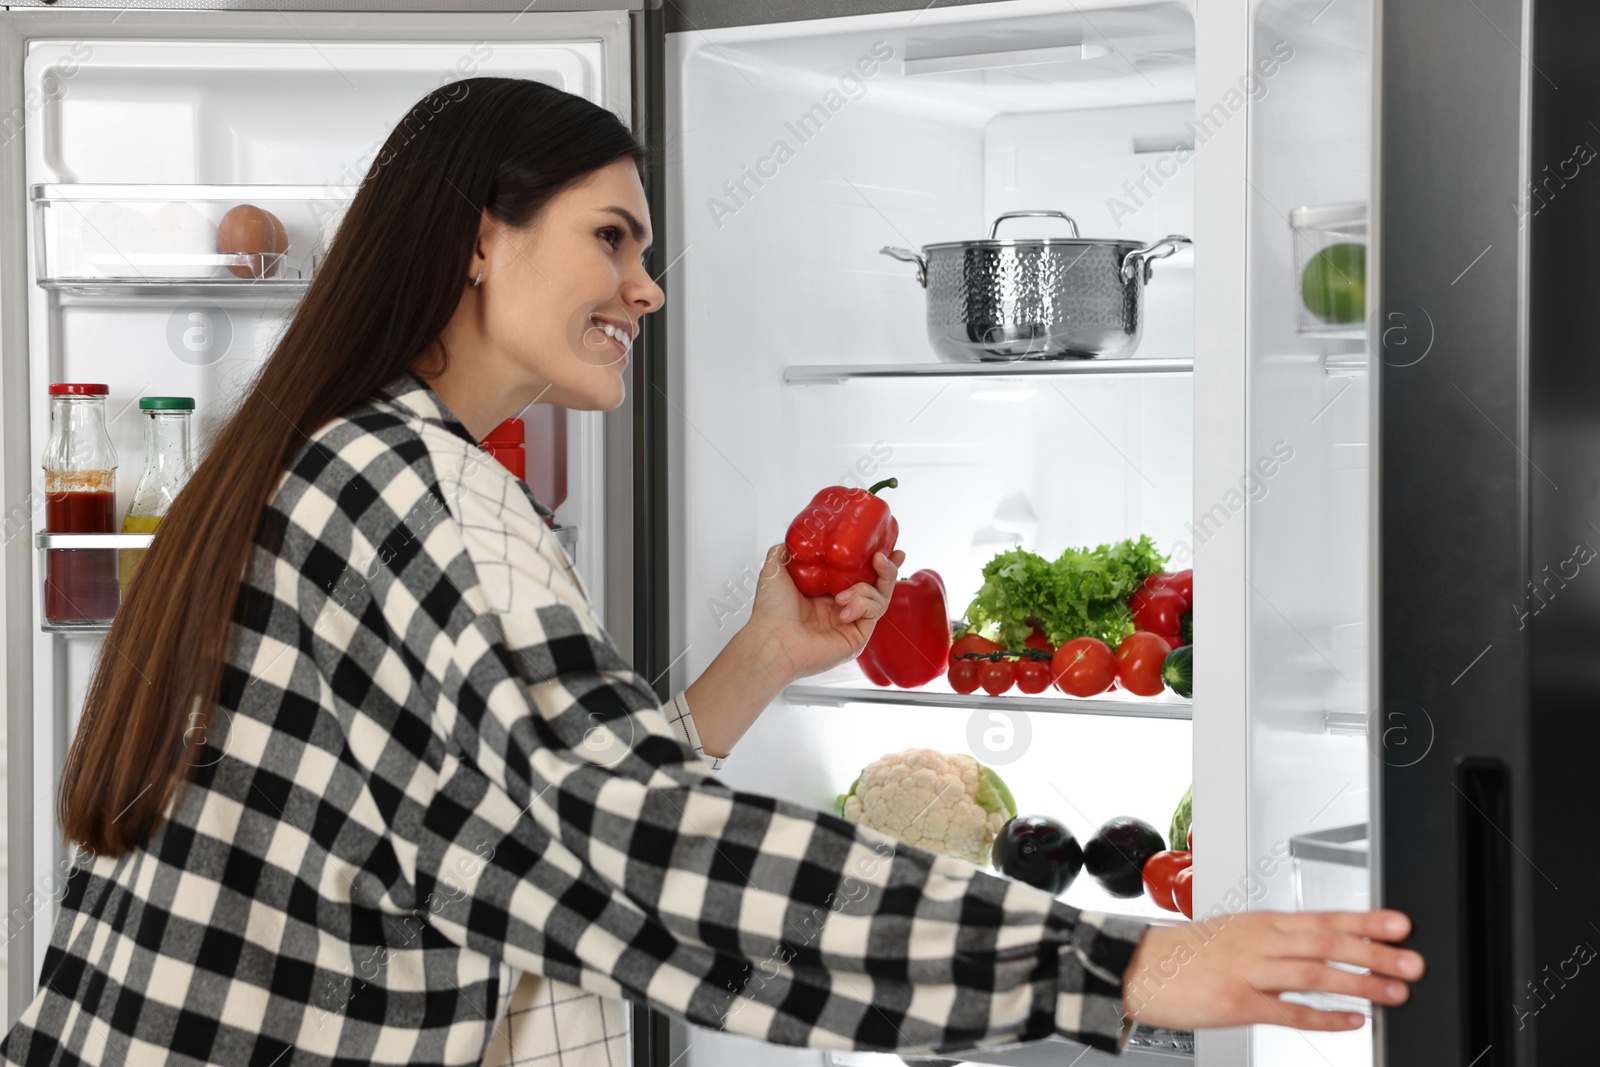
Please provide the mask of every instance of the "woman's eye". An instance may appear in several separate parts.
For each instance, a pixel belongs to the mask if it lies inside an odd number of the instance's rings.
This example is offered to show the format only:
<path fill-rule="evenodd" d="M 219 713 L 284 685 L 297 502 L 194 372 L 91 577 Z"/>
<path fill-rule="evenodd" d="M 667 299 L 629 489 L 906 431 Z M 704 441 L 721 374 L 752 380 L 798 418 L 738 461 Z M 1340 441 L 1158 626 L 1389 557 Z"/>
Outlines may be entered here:
<path fill-rule="evenodd" d="M 622 234 L 620 230 L 616 228 L 607 228 L 599 231 L 599 236 L 609 244 L 614 250 L 619 246 Z"/>

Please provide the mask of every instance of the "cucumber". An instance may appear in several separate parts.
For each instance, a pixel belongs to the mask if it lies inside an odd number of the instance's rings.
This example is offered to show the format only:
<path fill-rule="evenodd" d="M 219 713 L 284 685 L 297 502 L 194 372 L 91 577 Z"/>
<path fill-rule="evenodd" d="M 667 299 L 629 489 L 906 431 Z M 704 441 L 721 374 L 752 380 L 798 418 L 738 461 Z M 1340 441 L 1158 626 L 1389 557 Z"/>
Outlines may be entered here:
<path fill-rule="evenodd" d="M 1170 651 L 1164 662 L 1162 670 L 1162 679 L 1166 686 L 1179 696 L 1186 698 L 1192 697 L 1192 645 L 1185 645 Z"/>

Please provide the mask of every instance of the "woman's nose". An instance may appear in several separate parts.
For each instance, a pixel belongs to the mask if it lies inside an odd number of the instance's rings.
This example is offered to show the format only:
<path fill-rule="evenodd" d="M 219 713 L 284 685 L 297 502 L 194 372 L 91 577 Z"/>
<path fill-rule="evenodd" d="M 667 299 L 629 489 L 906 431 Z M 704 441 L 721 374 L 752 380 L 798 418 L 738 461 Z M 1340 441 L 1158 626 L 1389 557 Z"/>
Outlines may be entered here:
<path fill-rule="evenodd" d="M 623 297 L 632 312 L 641 316 L 660 309 L 665 304 L 665 292 L 641 264 L 634 275 L 624 285 Z"/>

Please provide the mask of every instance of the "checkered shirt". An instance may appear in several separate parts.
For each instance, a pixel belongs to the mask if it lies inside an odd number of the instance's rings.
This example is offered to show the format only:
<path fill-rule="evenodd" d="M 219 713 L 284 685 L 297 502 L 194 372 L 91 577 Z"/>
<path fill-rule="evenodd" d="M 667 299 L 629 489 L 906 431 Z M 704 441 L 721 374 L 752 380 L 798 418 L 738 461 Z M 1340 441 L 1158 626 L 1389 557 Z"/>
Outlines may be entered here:
<path fill-rule="evenodd" d="M 525 1030 L 504 1004 L 508 984 L 530 992 L 535 1046 L 514 1050 L 516 1061 L 564 1066 L 618 1063 L 621 999 L 648 1004 L 697 1024 L 790 1045 L 929 1053 L 1059 1035 L 1120 1051 L 1132 1027 L 1120 1014 L 1121 981 L 1144 925 L 1075 909 L 1041 892 L 802 806 L 725 787 L 696 749 L 691 715 L 677 702 L 677 728 L 598 623 L 582 584 L 526 487 L 493 462 L 429 387 L 408 374 L 320 430 L 294 457 L 264 514 L 235 607 L 221 692 L 191 776 L 144 845 L 120 857 L 84 857 L 67 881 L 37 995 L 0 1048 L 4 1064 L 433 1065 L 480 1065 L 495 1038 Z"/>

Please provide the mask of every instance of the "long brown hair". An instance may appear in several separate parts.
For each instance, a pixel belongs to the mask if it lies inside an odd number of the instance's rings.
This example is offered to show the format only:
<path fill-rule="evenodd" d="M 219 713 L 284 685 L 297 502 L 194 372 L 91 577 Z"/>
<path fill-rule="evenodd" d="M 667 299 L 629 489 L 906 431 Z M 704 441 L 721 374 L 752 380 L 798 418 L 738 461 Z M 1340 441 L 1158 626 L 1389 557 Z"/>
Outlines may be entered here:
<path fill-rule="evenodd" d="M 447 84 L 428 94 L 396 125 L 362 181 L 320 269 L 273 353 L 160 525 L 103 645 L 62 775 L 57 811 L 66 836 L 96 854 L 118 856 L 143 843 L 190 772 L 221 685 L 231 618 L 262 513 L 291 458 L 315 431 L 401 374 L 436 341 L 459 304 L 484 210 L 510 228 L 527 227 L 553 196 L 622 158 L 643 167 L 647 153 L 617 116 L 593 103 L 534 81 L 476 78 Z"/>

